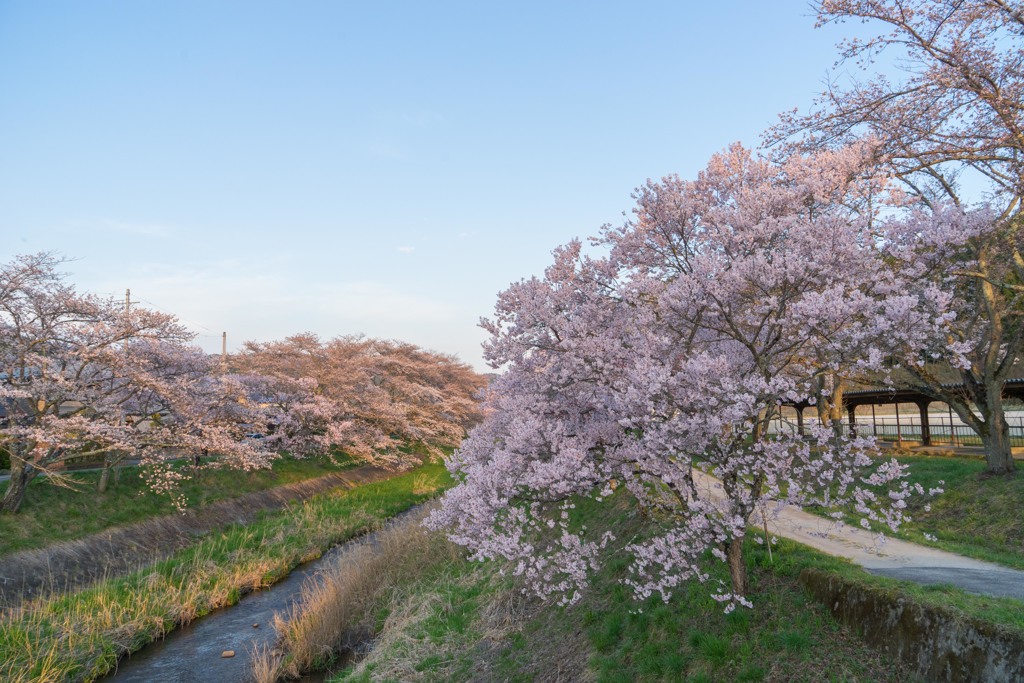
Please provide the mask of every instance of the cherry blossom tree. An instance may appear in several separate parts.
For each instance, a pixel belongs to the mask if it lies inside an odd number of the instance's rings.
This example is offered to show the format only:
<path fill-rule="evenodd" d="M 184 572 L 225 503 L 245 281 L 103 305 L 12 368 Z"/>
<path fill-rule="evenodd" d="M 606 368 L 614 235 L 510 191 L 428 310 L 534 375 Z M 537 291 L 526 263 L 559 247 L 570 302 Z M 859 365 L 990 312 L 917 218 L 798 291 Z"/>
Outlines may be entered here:
<path fill-rule="evenodd" d="M 628 489 L 655 524 L 650 538 L 615 546 L 634 555 L 630 584 L 639 596 L 668 595 L 682 580 L 709 580 L 702 558 L 708 551 L 728 565 L 731 581 L 713 594 L 729 608 L 749 603 L 742 549 L 747 526 L 756 512 L 769 516 L 785 503 L 852 507 L 871 528 L 896 528 L 902 520 L 906 497 L 912 492 L 897 461 L 877 462 L 871 442 L 829 427 L 813 427 L 811 439 L 768 430 L 783 403 L 807 397 L 826 374 L 882 367 L 889 343 L 920 343 L 939 323 L 919 318 L 920 297 L 929 296 L 935 309 L 946 305 L 941 289 L 908 295 L 877 256 L 870 207 L 885 185 L 865 176 L 863 147 L 794 158 L 773 165 L 736 144 L 713 158 L 695 182 L 669 177 L 639 189 L 634 219 L 619 228 L 606 228 L 596 242 L 609 250 L 606 258 L 583 257 L 579 242 L 559 249 L 543 278 L 517 282 L 499 296 L 495 317 L 483 324 L 492 336 L 485 349 L 489 363 L 506 371 L 491 387 L 488 415 L 457 452 L 449 467 L 462 482 L 448 493 L 429 524 L 447 529 L 453 541 L 471 548 L 475 559 L 503 558 L 542 595 L 575 601 L 607 545 L 618 543 L 611 533 L 595 536 L 572 522 L 575 495 L 604 500 L 620 485 Z"/>
<path fill-rule="evenodd" d="M 466 430 L 481 419 L 480 395 L 486 384 L 486 379 L 454 356 L 423 349 L 409 343 L 395 340 L 372 340 L 367 352 L 371 383 L 384 393 L 389 404 L 398 408 L 399 413 L 395 425 L 389 429 L 404 440 L 419 444 L 430 457 L 442 457 L 445 449 L 458 446 L 466 435 Z"/>
<path fill-rule="evenodd" d="M 308 377 L 294 378 L 282 375 L 254 374 L 233 375 L 234 380 L 245 388 L 246 400 L 255 410 L 249 422 L 250 429 L 257 429 L 265 447 L 278 451 L 286 451 L 294 457 L 301 458 L 330 454 L 333 445 L 344 438 L 343 417 L 339 412 L 337 404 L 319 391 L 316 380 Z"/>
<path fill-rule="evenodd" d="M 293 439 L 303 434 L 323 453 L 333 446 L 358 459 L 391 466 L 411 459 L 405 447 L 417 443 L 432 456 L 440 456 L 443 448 L 456 446 L 464 437 L 466 428 L 480 417 L 477 395 L 485 383 L 484 378 L 454 357 L 427 351 L 406 343 L 358 337 L 340 337 L 325 343 L 308 333 L 269 343 L 247 343 L 243 352 L 232 359 L 232 365 L 242 373 L 255 373 L 276 383 L 278 391 L 306 387 L 306 396 L 288 406 L 281 405 L 271 423 L 284 427 L 275 431 L 275 436 L 292 431 Z"/>
<path fill-rule="evenodd" d="M 959 315 L 946 333 L 947 345 L 931 344 L 930 353 L 938 353 L 938 365 L 915 363 L 921 349 L 905 348 L 902 355 L 906 384 L 950 405 L 984 440 L 989 473 L 1006 474 L 1015 470 L 1000 398 L 1006 378 L 1021 372 L 1017 363 L 1024 345 L 1021 315 L 1024 310 L 1024 259 L 1021 247 L 1021 206 L 1024 190 L 1024 13 L 1018 3 L 996 0 L 822 0 L 816 4 L 819 25 L 855 21 L 879 32 L 840 43 L 840 64 L 870 70 L 880 56 L 888 56 L 894 67 L 890 76 L 876 75 L 864 80 L 833 81 L 809 113 L 791 112 L 768 135 L 770 142 L 788 141 L 805 150 L 841 146 L 866 136 L 876 141 L 879 169 L 900 179 L 923 206 L 905 221 L 922 235 L 930 231 L 948 234 L 955 211 L 947 205 L 959 207 L 963 238 L 959 250 L 949 250 L 943 268 L 922 268 L 930 274 L 929 284 L 945 286 L 958 295 L 951 305 Z M 928 245 L 917 256 L 903 244 L 897 263 L 911 273 L 920 268 L 909 261 L 931 262 Z M 954 368 L 965 391 L 943 387 L 947 368 Z M 971 208 L 968 197 L 980 187 L 986 194 L 987 209 Z M 988 227 L 980 230 L 978 217 L 988 214 Z M 925 224 L 922 212 L 930 212 L 931 226 Z M 788 155 L 793 144 L 779 146 Z"/>
<path fill-rule="evenodd" d="M 238 443 L 238 423 L 228 406 L 238 408 L 240 393 L 211 373 L 209 361 L 203 352 L 187 346 L 192 337 L 173 316 L 138 307 L 128 310 L 120 303 L 76 292 L 58 271 L 62 260 L 51 253 L 20 257 L 0 268 L 0 395 L 4 410 L 0 441 L 11 457 L 11 478 L 0 505 L 0 512 L 15 512 L 23 501 L 29 481 L 44 472 L 56 483 L 62 483 L 61 468 L 70 457 L 106 455 L 108 464 L 129 454 L 152 466 L 148 473 L 154 489 L 168 490 L 179 476 L 165 462 L 187 449 L 214 449 L 225 463 L 243 467 L 265 466 L 272 454 Z"/>
<path fill-rule="evenodd" d="M 1002 387 L 1007 379 L 1020 373 L 1019 357 L 1024 343 L 1024 327 L 1021 320 L 1024 301 L 1012 257 L 1007 259 L 1007 225 L 987 207 L 967 211 L 949 204 L 917 209 L 906 216 L 889 221 L 884 230 L 886 263 L 899 271 L 909 293 L 928 287 L 940 287 L 951 294 L 943 310 L 948 321 L 932 339 L 919 344 L 893 348 L 893 356 L 899 363 L 899 372 L 893 373 L 893 380 L 949 405 L 982 439 L 989 474 L 1012 474 L 1016 469 L 1011 450 L 1009 427 L 1003 404 Z M 936 313 L 935 309 L 921 308 L 922 314 Z"/>

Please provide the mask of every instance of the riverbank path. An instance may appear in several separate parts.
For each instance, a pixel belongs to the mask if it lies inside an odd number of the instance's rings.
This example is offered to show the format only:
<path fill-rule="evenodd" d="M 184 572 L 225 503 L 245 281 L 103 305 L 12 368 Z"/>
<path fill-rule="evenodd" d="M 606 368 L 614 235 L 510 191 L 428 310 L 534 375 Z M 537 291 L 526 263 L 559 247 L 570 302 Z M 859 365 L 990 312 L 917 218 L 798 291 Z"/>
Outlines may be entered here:
<path fill-rule="evenodd" d="M 941 584 L 952 585 L 971 593 L 1024 600 L 1024 572 L 895 538 L 886 538 L 880 543 L 876 534 L 863 529 L 817 516 L 793 506 L 786 506 L 774 516 L 769 515 L 768 524 L 769 533 L 799 542 L 830 555 L 847 559 L 874 574 L 925 584 Z M 719 480 L 695 470 L 695 482 L 703 494 L 714 500 L 724 501 L 724 492 Z M 751 523 L 760 528 L 763 522 L 759 515 Z"/>

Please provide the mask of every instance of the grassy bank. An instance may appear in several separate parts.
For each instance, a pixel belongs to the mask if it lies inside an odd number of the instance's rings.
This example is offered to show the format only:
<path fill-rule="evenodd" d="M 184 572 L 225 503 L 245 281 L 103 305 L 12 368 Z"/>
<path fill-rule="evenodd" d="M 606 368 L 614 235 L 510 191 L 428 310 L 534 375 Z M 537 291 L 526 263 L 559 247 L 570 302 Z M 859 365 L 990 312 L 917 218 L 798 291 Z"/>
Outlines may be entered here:
<path fill-rule="evenodd" d="M 935 546 L 954 552 L 1024 570 L 1024 516 L 1020 513 L 1024 500 L 1024 474 L 1019 472 L 1014 476 L 985 477 L 985 464 L 982 460 L 954 457 L 907 456 L 898 459 L 910 466 L 910 481 L 920 483 L 926 488 L 944 481 L 944 493 L 929 501 L 917 500 L 910 502 L 909 511 L 913 519 L 899 535 L 907 539 Z M 937 538 L 933 542 L 923 538 L 925 532 Z"/>
<path fill-rule="evenodd" d="M 912 519 L 896 533 L 886 529 L 884 533 L 898 538 L 1018 569 L 1024 569 L 1024 516 L 1020 512 L 1024 496 L 1024 475 L 985 477 L 985 462 L 979 459 L 948 456 L 898 455 L 896 459 L 909 467 L 909 482 L 921 484 L 925 489 L 940 487 L 945 491 L 933 498 L 915 497 L 908 501 L 908 512 Z M 857 525 L 857 517 L 847 516 L 847 522 Z M 825 515 L 825 510 L 807 510 Z"/>
<path fill-rule="evenodd" d="M 684 585 L 667 604 L 656 598 L 637 603 L 621 581 L 627 573 L 628 557 L 613 557 L 596 576 L 591 590 L 579 604 L 562 610 L 523 595 L 518 585 L 492 564 L 469 563 L 441 537 L 425 535 L 418 541 L 404 541 L 399 547 L 416 548 L 416 571 L 392 574 L 383 584 L 376 571 L 381 557 L 345 567 L 339 586 L 363 585 L 355 595 L 318 598 L 321 603 L 346 606 L 328 609 L 336 646 L 351 647 L 361 638 L 374 637 L 373 648 L 357 663 L 335 674 L 333 681 L 520 681 L 543 680 L 655 681 L 906 681 L 914 680 L 831 619 L 826 608 L 810 600 L 796 579 L 804 568 L 819 567 L 919 603 L 942 606 L 1024 633 L 1024 612 L 1017 601 L 970 595 L 947 587 L 923 587 L 869 575 L 856 566 L 784 540 L 769 554 L 765 546 L 749 542 L 746 551 L 754 609 L 723 614 L 721 605 L 711 599 L 712 585 Z M 609 527 L 624 539 L 644 531 L 631 506 L 622 499 L 607 504 L 580 503 L 581 521 L 596 532 Z M 285 650 L 305 650 L 305 662 L 323 665 L 331 658 L 323 639 L 312 646 L 307 633 L 322 634 L 323 628 L 309 628 L 319 617 L 307 613 L 305 627 L 296 622 L 295 637 L 282 643 Z M 713 563 L 711 580 L 728 578 L 720 563 Z M 391 567 L 401 564 L 393 558 L 383 563 Z M 375 575 L 370 589 L 364 578 Z"/>
<path fill-rule="evenodd" d="M 82 537 L 92 533 L 176 512 L 168 497 L 156 494 L 147 488 L 139 475 L 137 467 L 125 467 L 117 482 L 111 481 L 108 490 L 102 494 L 95 493 L 100 473 L 93 471 L 72 473 L 75 489 L 69 489 L 53 485 L 44 478 L 38 478 L 31 483 L 24 503 L 17 514 L 0 516 L 0 555 Z M 232 470 L 202 469 L 192 478 L 181 485 L 191 507 L 200 507 L 208 503 L 341 471 L 351 466 L 346 461 L 337 465 L 322 459 L 298 460 L 286 457 L 277 460 L 272 469 L 247 472 Z M 0 496 L 7 487 L 7 482 L 0 482 Z"/>
<path fill-rule="evenodd" d="M 322 572 L 320 581 L 307 583 L 303 588 L 302 597 L 288 613 L 275 615 L 275 629 L 280 639 L 274 649 L 259 653 L 253 665 L 253 678 L 256 683 L 272 683 L 277 680 L 297 678 L 305 672 L 329 668 L 340 659 L 363 649 L 381 629 L 385 608 L 380 607 L 395 600 L 394 587 L 415 581 L 426 582 L 439 580 L 438 571 L 457 566 L 462 557 L 462 550 L 446 541 L 440 532 L 428 532 L 420 525 L 428 510 L 424 508 L 367 538 L 366 542 L 349 549 Z"/>
<path fill-rule="evenodd" d="M 268 514 L 248 526 L 232 526 L 143 571 L 103 583 L 77 593 L 24 605 L 0 617 L 0 681 L 66 681 L 89 680 L 113 668 L 117 657 L 165 634 L 168 630 L 219 607 L 235 603 L 243 593 L 277 582 L 299 563 L 318 557 L 325 548 L 377 526 L 381 521 L 431 496 L 436 486 L 424 486 L 425 481 L 446 481 L 447 473 L 441 465 L 429 465 L 386 481 L 352 490 L 320 495 L 280 512 Z"/>
<path fill-rule="evenodd" d="M 826 607 L 808 598 L 797 578 L 805 568 L 822 569 L 897 600 L 937 608 L 1024 635 L 1024 613 L 1020 601 L 969 594 L 949 586 L 926 586 L 870 575 L 855 565 L 783 539 L 770 553 L 751 539 L 746 548 L 754 609 L 723 614 L 721 606 L 709 597 L 713 586 L 693 584 L 682 587 L 667 605 L 657 598 L 638 603 L 622 584 L 629 562 L 625 556 L 613 557 L 595 578 L 591 592 L 577 605 L 563 610 L 523 596 L 520 587 L 491 564 L 471 564 L 441 537 L 422 534 L 394 545 L 396 549 L 415 548 L 415 571 L 383 573 L 381 567 L 399 567 L 403 561 L 377 552 L 353 558 L 340 571 L 339 579 L 316 595 L 309 612 L 291 615 L 281 647 L 289 654 L 281 660 L 265 659 L 261 681 L 326 665 L 342 651 L 366 651 L 365 657 L 335 674 L 332 681 L 520 681 L 543 680 L 654 681 L 913 681 L 913 675 L 900 669 L 832 619 Z M 913 480 L 929 488 L 944 479 L 947 493 L 914 511 L 917 521 L 901 534 L 911 540 L 944 529 L 936 545 L 1021 566 L 1020 520 L 1013 514 L 1023 497 L 1019 478 L 979 478 L 985 465 L 965 458 L 908 457 Z M 580 521 L 596 532 L 612 528 L 621 539 L 645 534 L 630 505 L 620 499 L 611 504 L 579 503 Z M 711 579 L 728 580 L 723 566 L 712 563 Z"/>
<path fill-rule="evenodd" d="M 546 680 L 649 681 L 897 681 L 909 679 L 831 620 L 824 608 L 809 601 L 795 579 L 786 573 L 776 573 L 758 547 L 751 545 L 749 561 L 754 610 L 741 610 L 726 616 L 710 595 L 712 587 L 697 584 L 683 587 L 667 604 L 656 598 L 637 603 L 622 582 L 629 561 L 625 556 L 613 557 L 596 576 L 592 588 L 582 601 L 569 608 L 555 608 L 523 595 L 515 583 L 499 574 L 496 566 L 472 564 L 462 560 L 443 561 L 410 581 L 399 582 L 381 597 L 375 611 L 380 633 L 370 654 L 355 666 L 337 674 L 333 681 L 521 681 Z M 624 535 L 641 531 L 630 505 L 617 503 L 582 509 L 591 528 L 612 527 Z"/>
<path fill-rule="evenodd" d="M 622 583 L 630 560 L 622 555 L 612 556 L 595 578 L 592 589 L 581 602 L 563 610 L 529 597 L 494 564 L 471 563 L 445 540 L 418 527 L 396 530 L 402 540 L 348 559 L 343 569 L 346 580 L 317 589 L 307 608 L 288 615 L 282 647 L 288 654 L 283 658 L 264 657 L 257 681 L 273 681 L 277 675 L 325 667 L 346 648 L 369 651 L 357 663 L 335 674 L 332 681 L 521 681 L 544 680 L 650 681 L 908 681 L 914 679 L 832 620 L 824 606 L 811 602 L 796 579 L 804 567 L 826 567 L 874 585 L 905 592 L 907 598 L 949 604 L 952 594 L 974 613 L 995 609 L 1004 621 L 1024 630 L 1017 602 L 979 599 L 954 592 L 903 587 L 899 582 L 876 579 L 849 564 L 790 543 L 781 543 L 770 558 L 765 547 L 749 543 L 748 558 L 755 609 L 724 614 L 721 605 L 710 598 L 711 586 L 685 586 L 667 604 L 655 598 L 638 603 Z M 622 539 L 644 531 L 632 507 L 624 500 L 602 505 L 581 503 L 582 521 L 593 529 L 614 528 Z M 727 579 L 723 567 L 715 565 L 711 579 Z M 359 647 L 372 637 L 373 648 Z"/>

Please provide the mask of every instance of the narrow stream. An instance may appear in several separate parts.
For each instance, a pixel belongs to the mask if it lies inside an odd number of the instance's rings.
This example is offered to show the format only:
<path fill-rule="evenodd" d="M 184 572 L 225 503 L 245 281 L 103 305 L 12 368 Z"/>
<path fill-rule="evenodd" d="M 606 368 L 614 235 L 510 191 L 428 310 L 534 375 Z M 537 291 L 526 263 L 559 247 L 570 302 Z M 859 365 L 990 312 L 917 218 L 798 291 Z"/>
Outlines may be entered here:
<path fill-rule="evenodd" d="M 249 683 L 252 652 L 272 647 L 278 636 L 271 623 L 274 613 L 285 613 L 300 600 L 302 587 L 306 580 L 321 574 L 338 558 L 358 544 L 373 542 L 373 533 L 334 547 L 318 559 L 298 567 L 283 580 L 266 589 L 245 595 L 236 605 L 220 609 L 168 634 L 165 639 L 150 644 L 121 660 L 116 671 L 101 679 L 105 682 L 128 683 Z M 316 683 L 325 679 L 323 674 L 314 674 L 302 679 L 306 683 Z M 416 506 L 391 519 L 389 525 L 407 516 L 420 506 Z M 234 651 L 234 657 L 222 657 L 224 651 Z"/>

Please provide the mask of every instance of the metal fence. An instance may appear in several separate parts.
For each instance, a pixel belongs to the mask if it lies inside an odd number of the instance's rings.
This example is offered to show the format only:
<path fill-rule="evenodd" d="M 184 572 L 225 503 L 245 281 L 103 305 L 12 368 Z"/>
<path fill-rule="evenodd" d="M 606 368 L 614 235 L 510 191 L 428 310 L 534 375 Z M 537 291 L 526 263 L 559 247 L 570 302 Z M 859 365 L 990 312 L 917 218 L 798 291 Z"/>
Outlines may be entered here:
<path fill-rule="evenodd" d="M 856 423 L 857 432 L 863 435 L 871 434 L 880 440 L 897 443 L 903 441 L 922 442 L 922 425 L 919 415 L 900 414 L 873 417 L 857 416 Z M 931 445 L 946 445 L 956 447 L 982 446 L 982 441 L 979 435 L 969 426 L 961 422 L 959 418 L 929 413 L 928 420 Z M 1012 447 L 1024 447 L 1024 416 L 1008 416 L 1010 443 Z M 796 431 L 797 427 L 795 419 L 785 418 L 780 420 L 777 428 L 781 431 Z M 808 417 L 804 420 L 810 422 L 813 418 Z M 844 424 L 850 424 L 845 419 Z"/>

